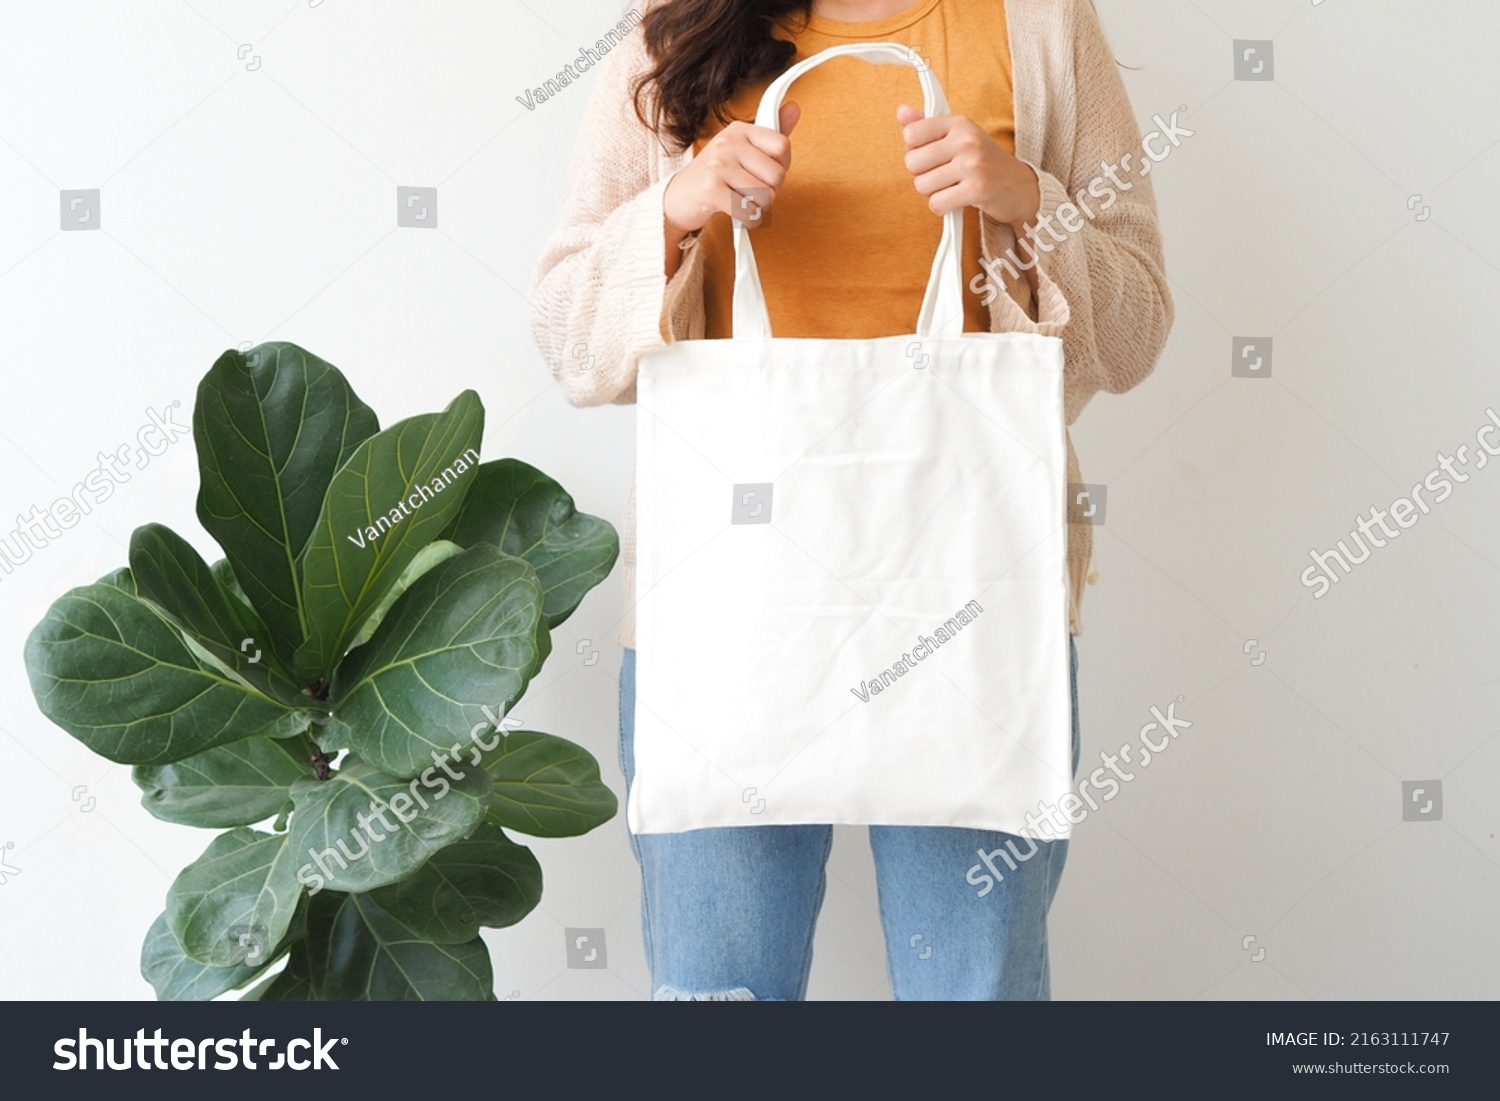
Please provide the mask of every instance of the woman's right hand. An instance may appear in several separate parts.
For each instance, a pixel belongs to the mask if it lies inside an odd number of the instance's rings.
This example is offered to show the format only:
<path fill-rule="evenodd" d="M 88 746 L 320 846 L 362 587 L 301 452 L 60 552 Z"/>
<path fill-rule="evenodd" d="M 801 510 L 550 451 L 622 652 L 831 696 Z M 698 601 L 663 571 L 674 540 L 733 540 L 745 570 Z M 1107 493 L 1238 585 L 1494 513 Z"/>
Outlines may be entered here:
<path fill-rule="evenodd" d="M 704 227 L 716 212 L 743 219 L 747 209 L 769 210 L 792 162 L 789 136 L 801 115 L 796 103 L 785 103 L 779 113 L 780 131 L 736 120 L 721 130 L 669 181 L 664 193 L 667 277 L 674 274 L 680 261 L 680 243 L 687 235 Z"/>

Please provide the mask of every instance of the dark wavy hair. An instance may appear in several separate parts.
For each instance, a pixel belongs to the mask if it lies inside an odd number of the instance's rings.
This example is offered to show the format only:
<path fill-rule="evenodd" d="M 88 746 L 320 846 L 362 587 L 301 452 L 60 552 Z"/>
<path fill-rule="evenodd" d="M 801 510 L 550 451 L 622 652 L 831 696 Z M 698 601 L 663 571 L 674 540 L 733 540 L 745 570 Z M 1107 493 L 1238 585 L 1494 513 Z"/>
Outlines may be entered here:
<path fill-rule="evenodd" d="M 665 0 L 647 10 L 640 25 L 652 66 L 637 79 L 633 92 L 635 111 L 640 120 L 679 152 L 691 146 L 711 113 L 721 124 L 731 121 L 724 108 L 740 85 L 784 71 L 796 53 L 794 43 L 774 37 L 773 27 L 787 16 L 810 16 L 813 0 Z M 655 90 L 648 109 L 645 102 L 648 89 Z"/>
<path fill-rule="evenodd" d="M 634 110 L 642 123 L 680 152 L 691 146 L 711 113 L 721 124 L 731 121 L 724 108 L 741 84 L 782 72 L 795 56 L 795 44 L 773 36 L 774 25 L 788 17 L 810 17 L 813 0 L 662 0 L 643 15 L 641 25 L 652 66 L 637 79 L 633 90 Z"/>

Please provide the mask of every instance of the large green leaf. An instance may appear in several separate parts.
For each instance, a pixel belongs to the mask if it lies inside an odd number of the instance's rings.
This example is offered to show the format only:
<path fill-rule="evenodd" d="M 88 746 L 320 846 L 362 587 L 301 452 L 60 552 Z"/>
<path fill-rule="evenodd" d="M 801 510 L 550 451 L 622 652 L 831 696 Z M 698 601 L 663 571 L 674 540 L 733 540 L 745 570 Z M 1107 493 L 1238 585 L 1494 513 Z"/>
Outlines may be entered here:
<path fill-rule="evenodd" d="M 487 544 L 479 544 L 427 571 L 395 604 L 369 643 L 352 652 L 338 670 L 333 683 L 334 711 L 330 729 L 337 745 L 346 745 L 393 775 L 412 776 L 456 744 L 466 743 L 484 706 L 506 709 L 519 697 L 550 651 L 539 584 L 530 565 Z"/>
<path fill-rule="evenodd" d="M 418 579 L 438 564 L 461 553 L 464 548 L 445 540 L 437 540 L 421 549 L 382 600 L 370 614 L 351 643 L 351 648 L 362 645 L 372 637 L 396 601 Z"/>
<path fill-rule="evenodd" d="M 244 606 L 250 607 L 251 603 L 248 598 L 234 573 L 231 565 L 227 559 L 218 559 L 209 568 L 222 587 Z"/>
<path fill-rule="evenodd" d="M 308 702 L 274 651 L 270 636 L 257 614 L 224 587 L 218 577 L 192 546 L 170 529 L 157 523 L 136 528 L 130 543 L 131 572 L 139 598 L 149 602 L 224 665 L 265 694 L 291 706 Z"/>
<path fill-rule="evenodd" d="M 326 1001 L 487 1000 L 493 991 L 493 972 L 487 949 L 480 937 L 458 944 L 433 944 L 381 909 L 367 894 L 342 895 L 310 912 L 308 933 L 313 997 Z"/>
<path fill-rule="evenodd" d="M 143 977 L 152 984 L 160 1001 L 209 1000 L 226 991 L 242 987 L 266 971 L 287 952 L 300 949 L 306 934 L 306 906 L 300 903 L 281 942 L 267 950 L 256 940 L 247 944 L 240 961 L 221 968 L 194 960 L 186 955 L 172 933 L 165 912 L 158 917 L 148 933 L 142 948 L 141 969 Z"/>
<path fill-rule="evenodd" d="M 199 962 L 186 956 L 167 924 L 166 915 L 162 914 L 153 923 L 144 941 L 141 957 L 141 974 L 153 987 L 160 1001 L 183 1001 L 206 1000 L 246 984 L 272 962 L 270 958 L 218 967 Z"/>
<path fill-rule="evenodd" d="M 484 763 L 493 780 L 494 792 L 487 818 L 491 823 L 534 836 L 561 837 L 581 835 L 611 819 L 617 811 L 617 798 L 601 780 L 598 763 L 587 750 L 560 737 L 535 731 L 517 730 L 507 734 L 498 750 Z"/>
<path fill-rule="evenodd" d="M 413 876 L 371 893 L 371 897 L 387 912 L 417 934 L 434 942 L 452 944 L 473 939 L 482 927 L 501 928 L 520 922 L 538 903 L 542 892 L 542 870 L 530 850 L 511 841 L 499 827 L 482 822 L 471 836 L 441 849 Z"/>
<path fill-rule="evenodd" d="M 227 966 L 281 943 L 294 917 L 302 892 L 293 851 L 288 847 L 286 834 L 267 834 L 239 827 L 216 837 L 202 855 L 180 873 L 168 891 L 166 913 L 168 925 L 185 955 L 213 966 Z"/>
<path fill-rule="evenodd" d="M 142 804 L 154 816 L 162 820 L 197 827 L 223 828 L 258 823 L 291 807 L 290 787 L 297 781 L 311 775 L 311 745 L 305 737 L 279 740 L 257 737 L 222 746 L 165 766 L 137 766 L 131 775 L 142 791 Z"/>
<path fill-rule="evenodd" d="M 328 780 L 303 779 L 291 787 L 295 807 L 286 841 L 299 866 L 296 876 L 317 893 L 326 887 L 341 892 L 366 891 L 398 881 L 416 872 L 434 853 L 466 836 L 482 818 L 489 795 L 490 780 L 485 770 L 459 762 L 448 763 L 452 776 L 432 764 L 420 778 L 408 780 L 393 778 L 351 754 Z"/>
<path fill-rule="evenodd" d="M 137 591 L 134 580 L 129 569 L 123 567 L 110 572 L 99 579 L 97 584 L 105 585 L 115 588 L 128 595 L 133 597 L 137 595 Z"/>
<path fill-rule="evenodd" d="M 413 416 L 364 441 L 334 475 L 310 539 L 299 562 L 308 634 L 296 654 L 295 671 L 302 682 L 326 681 L 367 618 L 424 546 L 436 539 L 453 518 L 473 481 L 484 424 L 483 406 L 475 391 L 464 391 L 441 413 Z"/>
<path fill-rule="evenodd" d="M 481 542 L 493 543 L 506 553 L 525 559 L 535 569 L 544 591 L 544 611 L 549 629 L 557 627 L 574 611 L 588 591 L 607 577 L 619 555 L 619 537 L 608 521 L 576 511 L 572 497 L 557 482 L 539 470 L 514 458 L 481 464 L 474 485 L 445 537 L 465 547 Z"/>
<path fill-rule="evenodd" d="M 309 715 L 276 702 L 196 656 L 180 632 L 152 608 L 111 583 L 98 583 L 69 591 L 55 603 L 27 640 L 25 654 L 32 690 L 44 715 L 96 752 L 116 763 L 153 765 L 175 762 L 217 746 L 253 736 L 288 737 L 307 728 Z"/>
<path fill-rule="evenodd" d="M 193 421 L 200 472 L 198 519 L 224 550 L 239 582 L 271 632 L 276 652 L 288 662 L 306 634 L 298 560 L 319 515 L 330 480 L 359 444 L 378 430 L 376 414 L 356 396 L 338 369 L 291 343 L 265 343 L 245 353 L 226 350 L 199 385 Z"/>

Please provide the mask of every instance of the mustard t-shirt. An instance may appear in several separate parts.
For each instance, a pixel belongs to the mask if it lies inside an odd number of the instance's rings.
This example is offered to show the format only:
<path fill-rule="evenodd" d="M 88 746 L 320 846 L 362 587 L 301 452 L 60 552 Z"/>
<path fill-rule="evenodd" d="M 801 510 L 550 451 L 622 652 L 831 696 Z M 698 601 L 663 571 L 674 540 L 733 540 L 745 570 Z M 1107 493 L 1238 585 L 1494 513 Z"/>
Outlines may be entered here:
<path fill-rule="evenodd" d="M 913 333 L 943 225 L 903 164 L 906 150 L 895 114 L 899 103 L 923 109 L 916 68 L 836 58 L 799 78 L 787 91 L 786 101 L 799 103 L 802 115 L 791 135 L 792 167 L 767 219 L 750 234 L 775 336 L 862 339 Z M 1011 60 L 1004 0 L 919 0 L 911 8 L 885 20 L 855 23 L 795 15 L 777 34 L 796 43 L 796 62 L 833 46 L 862 42 L 891 42 L 914 47 L 929 63 L 945 92 L 951 114 L 969 117 L 1013 154 L 1015 130 Z M 730 218 L 719 213 L 702 230 L 707 338 L 730 337 L 734 262 Z M 963 254 L 965 288 L 981 270 L 978 210 L 966 208 Z M 741 87 L 725 109 L 731 117 L 752 122 L 762 94 L 774 76 Z M 989 313 L 979 296 L 965 291 L 965 330 L 988 330 Z M 697 151 L 723 126 L 711 115 L 693 148 Z"/>

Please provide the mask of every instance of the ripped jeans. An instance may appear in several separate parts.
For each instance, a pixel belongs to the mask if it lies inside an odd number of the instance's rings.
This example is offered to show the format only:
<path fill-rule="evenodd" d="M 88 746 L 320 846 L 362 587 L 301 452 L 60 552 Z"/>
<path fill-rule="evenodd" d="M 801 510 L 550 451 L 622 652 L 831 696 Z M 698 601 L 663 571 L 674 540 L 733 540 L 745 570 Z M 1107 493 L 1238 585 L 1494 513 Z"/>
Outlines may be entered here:
<path fill-rule="evenodd" d="M 808 983 L 815 926 L 826 888 L 825 866 L 834 832 L 827 824 L 702 829 L 672 834 L 631 835 L 632 847 L 642 871 L 642 924 L 655 1000 L 803 1000 Z M 870 826 L 869 835 L 874 857 L 888 977 L 896 1000 L 1049 1000 L 1050 994 L 1046 917 L 1065 863 L 1068 841 L 1030 840 L 1005 833 L 945 827 Z M 620 680 L 620 763 L 628 788 L 633 779 L 635 650 L 625 649 Z M 1073 768 L 1076 775 L 1079 756 L 1076 647 L 1070 642 L 1073 712 Z"/>

